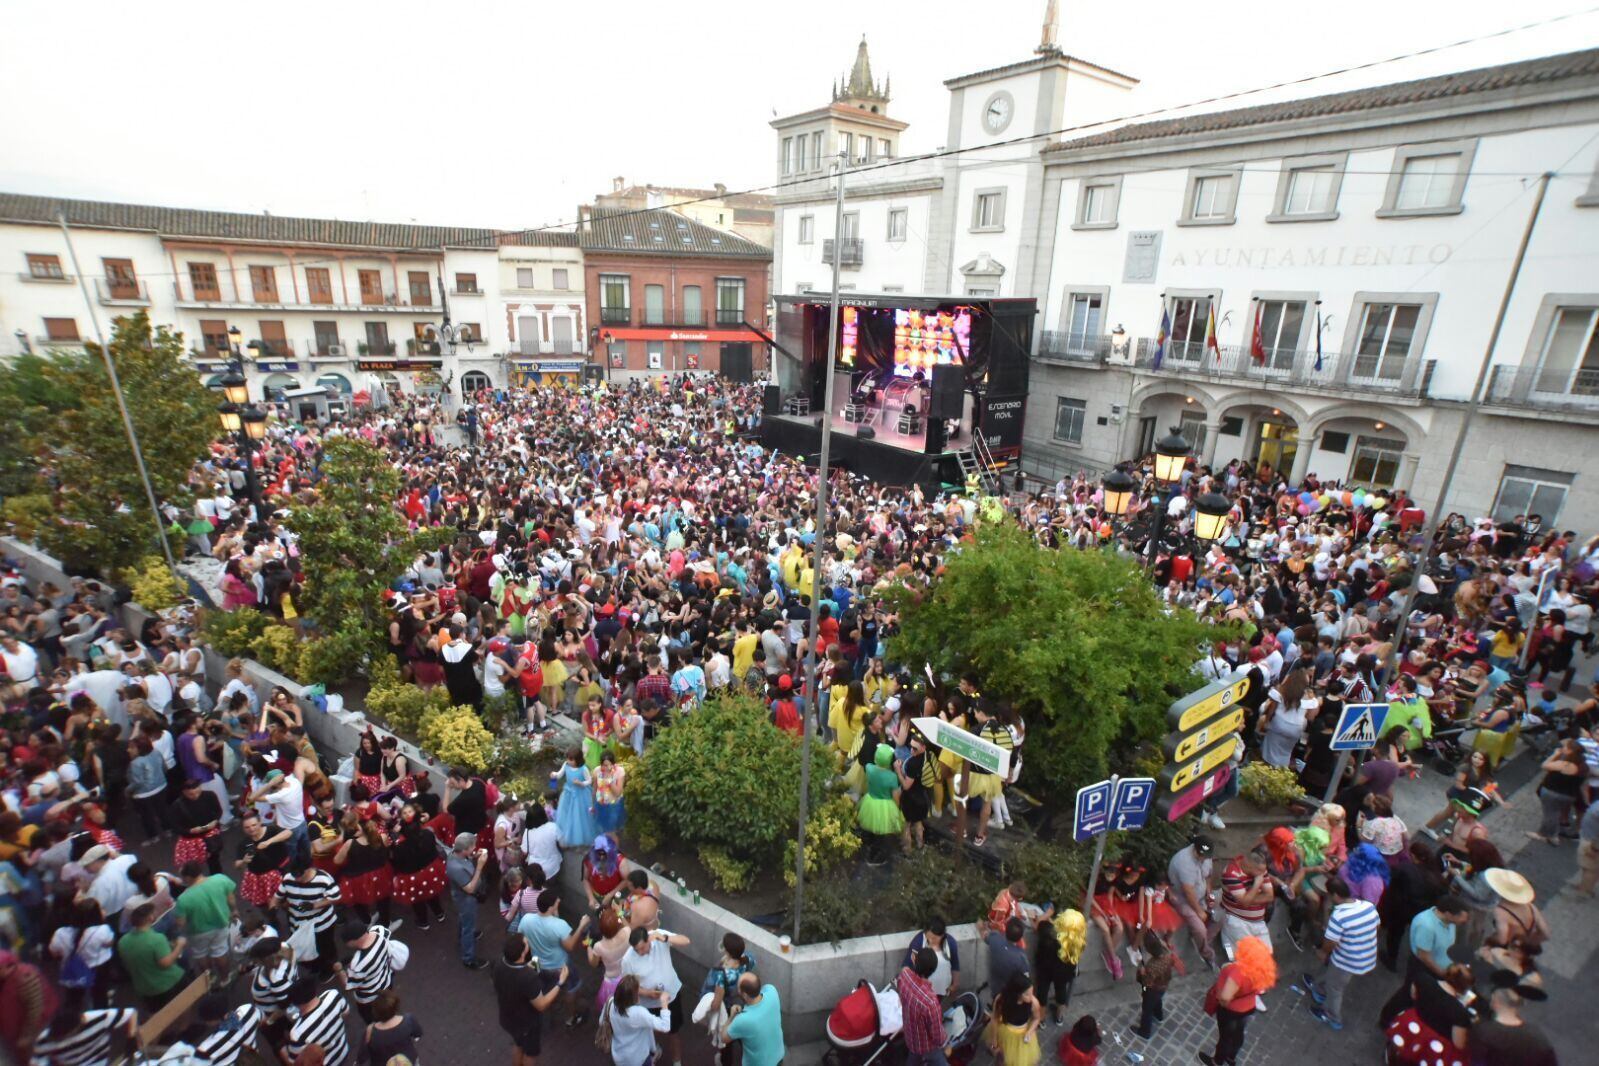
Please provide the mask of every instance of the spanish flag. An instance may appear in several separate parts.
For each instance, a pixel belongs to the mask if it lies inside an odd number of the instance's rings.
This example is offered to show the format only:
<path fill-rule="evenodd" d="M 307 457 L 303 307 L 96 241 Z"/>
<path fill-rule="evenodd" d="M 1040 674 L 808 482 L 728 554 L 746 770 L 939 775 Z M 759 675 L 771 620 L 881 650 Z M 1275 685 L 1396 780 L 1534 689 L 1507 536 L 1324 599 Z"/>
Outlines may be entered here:
<path fill-rule="evenodd" d="M 1217 338 L 1216 323 L 1213 302 L 1208 309 L 1204 343 L 1206 347 L 1215 353 L 1215 357 L 1217 364 L 1221 360 Z"/>

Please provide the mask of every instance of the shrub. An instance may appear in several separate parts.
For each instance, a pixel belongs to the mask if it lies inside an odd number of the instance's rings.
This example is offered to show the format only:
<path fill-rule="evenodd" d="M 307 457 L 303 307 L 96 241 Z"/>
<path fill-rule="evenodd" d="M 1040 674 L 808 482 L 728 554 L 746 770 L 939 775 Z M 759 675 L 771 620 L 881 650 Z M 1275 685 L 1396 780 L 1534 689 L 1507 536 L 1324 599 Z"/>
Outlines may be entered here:
<path fill-rule="evenodd" d="M 1194 830 L 1193 816 L 1189 815 L 1174 823 L 1152 814 L 1144 827 L 1136 831 L 1110 833 L 1105 852 L 1106 858 L 1126 858 L 1151 871 L 1164 871 L 1172 855 L 1187 845 L 1189 837 Z"/>
<path fill-rule="evenodd" d="M 252 642 L 263 633 L 269 623 L 267 615 L 252 609 L 242 609 L 231 611 L 207 611 L 201 623 L 201 634 L 203 642 L 228 658 L 253 655 Z"/>
<path fill-rule="evenodd" d="M 835 874 L 815 882 L 807 882 L 802 919 L 799 929 L 798 943 L 836 942 L 866 934 L 876 914 L 878 897 L 864 893 L 861 886 L 843 874 Z M 791 896 L 784 920 L 784 929 L 793 927 L 793 902 Z"/>
<path fill-rule="evenodd" d="M 518 696 L 509 691 L 499 696 L 484 696 L 482 718 L 486 727 L 493 733 L 497 735 L 513 724 L 521 722 L 523 718 Z"/>
<path fill-rule="evenodd" d="M 269 624 L 250 642 L 249 655 L 268 668 L 291 677 L 298 671 L 301 652 L 300 636 L 293 628 L 281 625 Z"/>
<path fill-rule="evenodd" d="M 1242 798 L 1260 808 L 1269 810 L 1285 806 L 1304 793 L 1296 774 L 1289 768 L 1280 768 L 1258 761 L 1245 764 L 1241 769 L 1239 793 Z"/>
<path fill-rule="evenodd" d="M 1028 898 L 1040 904 L 1053 901 L 1059 910 L 1067 906 L 1079 907 L 1092 871 L 1093 847 L 1074 843 L 1058 844 L 1033 840 L 1019 847 L 1005 863 L 1006 880 L 1020 880 L 1026 884 Z"/>
<path fill-rule="evenodd" d="M 642 800 L 646 771 L 644 760 L 636 758 L 625 759 L 624 804 L 627 816 L 626 832 L 643 851 L 650 852 L 658 848 L 667 835 L 666 830 L 660 819 Z"/>
<path fill-rule="evenodd" d="M 793 834 L 798 804 L 800 750 L 791 736 L 772 725 L 761 702 L 745 696 L 716 696 L 660 734 L 645 753 L 635 810 L 653 813 L 670 837 L 690 846 L 719 845 L 738 857 L 776 858 L 781 852 L 778 843 Z M 827 765 L 817 756 L 816 766 Z"/>
<path fill-rule="evenodd" d="M 885 891 L 882 903 L 903 927 L 919 926 L 934 917 L 941 917 L 951 925 L 982 918 L 1001 887 L 1000 880 L 986 869 L 968 860 L 964 853 L 952 856 L 928 845 L 903 858 L 895 868 L 894 877 Z"/>
<path fill-rule="evenodd" d="M 863 842 L 855 827 L 857 808 L 851 797 L 846 794 L 833 797 L 808 814 L 806 825 L 806 844 L 805 867 L 808 880 L 840 867 L 856 854 Z M 791 887 L 795 884 L 796 842 L 791 840 L 785 846 L 783 870 L 784 879 Z"/>
<path fill-rule="evenodd" d="M 187 590 L 160 556 L 153 555 L 144 557 L 137 566 L 124 571 L 121 580 L 129 586 L 133 601 L 150 611 L 157 612 L 175 606 L 187 598 Z"/>
<path fill-rule="evenodd" d="M 756 862 L 737 859 L 722 847 L 702 847 L 698 853 L 699 860 L 709 874 L 717 888 L 724 892 L 735 895 L 746 891 L 754 879 L 757 867 Z"/>
<path fill-rule="evenodd" d="M 486 771 L 494 748 L 494 738 L 484 727 L 473 708 L 469 706 L 457 706 L 425 715 L 419 731 L 419 745 L 441 762 L 451 767 L 462 766 L 479 773 Z"/>
<path fill-rule="evenodd" d="M 448 692 L 441 685 L 429 691 L 400 680 L 396 675 L 391 682 L 386 678 L 375 683 L 366 696 L 366 710 L 369 715 L 379 718 L 390 730 L 413 737 L 419 737 L 425 718 L 449 710 Z"/>
<path fill-rule="evenodd" d="M 340 629 L 305 642 L 301 647 L 297 669 L 297 678 L 306 683 L 317 683 L 329 686 L 341 684 L 357 676 L 365 665 L 369 655 L 376 656 L 370 634 L 358 629 Z"/>

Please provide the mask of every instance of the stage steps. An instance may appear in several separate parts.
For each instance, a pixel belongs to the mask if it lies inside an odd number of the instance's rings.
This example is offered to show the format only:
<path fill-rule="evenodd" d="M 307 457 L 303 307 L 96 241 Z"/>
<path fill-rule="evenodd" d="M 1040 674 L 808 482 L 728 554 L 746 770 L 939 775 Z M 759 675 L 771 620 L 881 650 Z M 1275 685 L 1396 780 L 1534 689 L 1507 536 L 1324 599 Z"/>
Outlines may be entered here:
<path fill-rule="evenodd" d="M 984 493 L 996 495 L 999 491 L 999 472 L 996 468 L 992 455 L 980 432 L 973 432 L 971 436 L 972 446 L 957 453 L 957 458 L 962 471 L 963 482 L 969 483 L 973 475 L 977 477 L 978 483 Z"/>

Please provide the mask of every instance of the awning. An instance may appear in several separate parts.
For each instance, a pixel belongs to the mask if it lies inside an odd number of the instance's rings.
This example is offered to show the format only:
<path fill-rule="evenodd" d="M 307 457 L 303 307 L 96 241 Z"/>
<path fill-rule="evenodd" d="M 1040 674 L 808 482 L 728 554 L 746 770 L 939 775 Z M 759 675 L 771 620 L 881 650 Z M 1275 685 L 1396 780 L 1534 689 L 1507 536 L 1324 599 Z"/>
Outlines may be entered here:
<path fill-rule="evenodd" d="M 629 327 L 625 328 L 602 328 L 600 338 L 603 343 L 609 340 L 649 340 L 702 342 L 709 341 L 744 342 L 758 342 L 763 339 L 754 331 L 741 328 L 699 330 L 668 327 Z"/>

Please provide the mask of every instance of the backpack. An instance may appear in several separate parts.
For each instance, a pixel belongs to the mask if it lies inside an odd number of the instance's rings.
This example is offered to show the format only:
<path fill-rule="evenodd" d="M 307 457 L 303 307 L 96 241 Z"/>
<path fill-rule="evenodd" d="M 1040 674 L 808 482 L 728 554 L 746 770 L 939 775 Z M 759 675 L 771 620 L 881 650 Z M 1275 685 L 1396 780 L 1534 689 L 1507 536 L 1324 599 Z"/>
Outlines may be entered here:
<path fill-rule="evenodd" d="M 66 988 L 81 989 L 90 989 L 95 984 L 96 976 L 95 970 L 88 965 L 81 955 L 79 949 L 88 930 L 84 929 L 79 931 L 71 953 L 63 963 L 58 976 L 58 984 Z"/>

